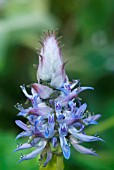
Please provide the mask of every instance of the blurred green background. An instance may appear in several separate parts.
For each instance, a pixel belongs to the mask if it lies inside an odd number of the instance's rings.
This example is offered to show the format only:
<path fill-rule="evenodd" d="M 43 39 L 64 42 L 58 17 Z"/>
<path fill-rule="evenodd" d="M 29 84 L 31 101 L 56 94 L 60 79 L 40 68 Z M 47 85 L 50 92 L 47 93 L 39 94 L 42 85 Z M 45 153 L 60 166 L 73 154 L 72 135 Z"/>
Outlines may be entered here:
<path fill-rule="evenodd" d="M 88 145 L 96 150 L 100 157 L 96 157 L 83 155 L 73 150 L 69 161 L 65 161 L 65 170 L 69 170 L 71 168 L 83 170 L 114 170 L 114 0 L 38 0 L 0 0 L 0 170 L 34 170 L 38 169 L 38 158 L 28 161 L 22 162 L 21 164 L 17 164 L 21 153 L 12 153 L 16 146 L 15 136 L 17 135 L 20 130 L 15 124 L 16 116 L 18 112 L 13 106 L 18 102 L 23 103 L 26 101 L 21 91 L 19 86 L 23 84 L 29 84 L 36 81 L 36 71 L 32 64 L 38 64 L 38 57 L 36 53 L 36 47 L 40 47 L 38 40 L 42 34 L 42 30 L 54 30 L 58 28 L 58 34 L 63 36 L 62 41 L 65 45 L 63 49 L 63 53 L 64 61 L 68 60 L 66 67 L 66 71 L 70 78 L 80 79 L 82 84 L 82 85 L 93 86 L 96 90 L 84 92 L 79 96 L 83 98 L 83 102 L 88 102 L 88 110 L 95 113 L 101 113 L 102 117 L 97 125 L 92 126 L 87 129 L 88 134 L 93 134 L 98 133 L 100 137 L 106 141 L 105 143 L 99 142 L 93 143 Z"/>

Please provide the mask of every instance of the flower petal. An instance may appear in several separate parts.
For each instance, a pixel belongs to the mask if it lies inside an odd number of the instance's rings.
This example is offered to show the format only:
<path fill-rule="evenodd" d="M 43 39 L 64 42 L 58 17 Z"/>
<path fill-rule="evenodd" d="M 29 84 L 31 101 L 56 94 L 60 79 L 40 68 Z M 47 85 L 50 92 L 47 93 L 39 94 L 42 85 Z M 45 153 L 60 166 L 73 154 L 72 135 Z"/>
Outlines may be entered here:
<path fill-rule="evenodd" d="M 30 148 L 35 146 L 40 140 L 40 138 L 34 138 L 30 143 L 26 143 L 18 145 L 16 149 L 15 148 L 14 152 L 21 150 Z"/>
<path fill-rule="evenodd" d="M 73 147 L 79 152 L 83 154 L 87 154 L 97 156 L 99 156 L 95 153 L 96 152 L 91 149 L 89 149 L 85 147 L 78 144 L 77 145 L 77 140 L 76 142 L 74 138 L 70 138 L 70 141 Z"/>
<path fill-rule="evenodd" d="M 80 80 L 73 80 L 73 83 L 70 84 L 70 88 L 72 89 L 78 84 Z"/>
<path fill-rule="evenodd" d="M 70 149 L 69 145 L 63 145 L 63 149 L 62 147 L 64 157 L 67 159 L 71 158 L 70 157 Z"/>
<path fill-rule="evenodd" d="M 59 111 L 63 110 L 62 109 L 61 103 L 58 101 L 59 102 L 55 102 L 55 108 L 56 112 Z"/>
<path fill-rule="evenodd" d="M 48 126 L 46 127 L 45 136 L 47 138 L 51 138 L 55 133 L 54 127 L 55 125 L 54 118 L 54 114 L 50 115 L 48 117 Z"/>
<path fill-rule="evenodd" d="M 54 148 L 57 146 L 57 138 L 55 137 L 53 137 L 51 141 L 52 141 L 52 144 Z"/>
<path fill-rule="evenodd" d="M 45 136 L 45 138 L 52 138 L 54 135 L 56 131 L 54 129 L 54 125 L 50 125 L 52 126 L 47 127 L 44 134 Z"/>
<path fill-rule="evenodd" d="M 16 136 L 16 140 L 23 137 L 31 136 L 31 132 L 29 131 L 26 132 L 24 131 L 22 132 Z"/>
<path fill-rule="evenodd" d="M 50 125 L 54 124 L 54 114 L 50 115 L 48 117 L 48 124 Z"/>
<path fill-rule="evenodd" d="M 29 130 L 28 126 L 21 121 L 20 120 L 16 120 L 15 122 L 17 125 L 18 126 L 24 130 L 26 131 L 30 131 Z"/>
<path fill-rule="evenodd" d="M 33 96 L 28 94 L 26 90 L 25 85 L 24 85 L 20 86 L 20 87 L 27 98 L 31 100 L 33 99 Z"/>
<path fill-rule="evenodd" d="M 32 111 L 32 107 L 27 108 L 29 109 L 24 109 L 19 112 L 18 115 L 18 116 L 22 116 L 26 117 L 27 115 L 30 111 L 31 109 Z"/>
<path fill-rule="evenodd" d="M 38 94 L 34 96 L 32 102 L 33 108 L 37 108 L 38 106 L 39 103 L 40 105 L 41 101 L 41 100 Z M 32 87 L 32 89 L 33 89 L 33 88 Z"/>
<path fill-rule="evenodd" d="M 89 125 L 90 124 L 97 124 L 97 122 L 96 121 L 102 116 L 99 114 L 98 114 L 91 116 L 91 115 L 87 118 L 83 120 L 83 121 Z"/>
<path fill-rule="evenodd" d="M 63 123 L 66 123 L 67 126 L 69 126 L 75 123 L 80 121 L 80 118 L 75 116 L 76 117 L 69 117 L 63 120 Z"/>
<path fill-rule="evenodd" d="M 82 117 L 82 116 L 85 111 L 87 107 L 87 104 L 85 102 L 84 104 L 80 106 L 76 113 L 76 114 L 78 117 Z"/>
<path fill-rule="evenodd" d="M 67 159 L 71 158 L 70 157 L 70 149 L 69 145 L 68 145 L 65 137 L 61 136 L 60 137 L 60 143 L 64 157 Z"/>
<path fill-rule="evenodd" d="M 68 129 L 70 134 L 71 134 L 78 139 L 82 141 L 89 142 L 98 141 L 100 141 L 98 140 L 103 141 L 101 138 L 93 136 L 90 136 L 80 133 L 77 132 L 76 128 L 72 128 L 74 127 Z"/>
<path fill-rule="evenodd" d="M 73 113 L 75 113 L 77 109 L 76 107 L 76 103 L 72 102 L 74 101 L 72 100 L 68 102 L 69 108 L 70 106 L 70 111 Z"/>
<path fill-rule="evenodd" d="M 73 93 L 78 94 L 81 92 L 85 90 L 94 90 L 94 88 L 92 87 L 79 87 L 75 89 L 71 92 Z"/>
<path fill-rule="evenodd" d="M 26 155 L 22 157 L 19 161 L 20 162 L 24 161 L 25 160 L 33 159 L 34 158 L 39 154 L 40 154 L 46 145 L 46 141 L 42 142 L 42 145 L 41 145 L 36 149 L 29 154 Z"/>
<path fill-rule="evenodd" d="M 73 98 L 77 98 L 79 93 L 85 90 L 93 90 L 93 88 L 91 87 L 80 87 L 73 90 L 73 91 L 66 96 L 59 96 L 59 97 L 55 99 L 55 102 L 59 101 L 60 102 L 62 106 L 66 106 L 70 100 L 75 99 Z"/>
<path fill-rule="evenodd" d="M 47 153 L 47 157 L 46 160 L 43 165 L 45 167 L 51 159 L 52 158 L 52 154 L 51 149 L 48 149 Z"/>
<path fill-rule="evenodd" d="M 27 149 L 32 147 L 33 146 L 29 143 L 25 143 L 23 144 L 22 144 L 18 146 L 17 147 L 14 151 L 15 152 L 19 150 Z"/>
<path fill-rule="evenodd" d="M 62 125 L 60 123 L 59 133 L 60 135 L 65 136 L 67 135 L 68 131 L 68 129 L 65 123 Z"/>

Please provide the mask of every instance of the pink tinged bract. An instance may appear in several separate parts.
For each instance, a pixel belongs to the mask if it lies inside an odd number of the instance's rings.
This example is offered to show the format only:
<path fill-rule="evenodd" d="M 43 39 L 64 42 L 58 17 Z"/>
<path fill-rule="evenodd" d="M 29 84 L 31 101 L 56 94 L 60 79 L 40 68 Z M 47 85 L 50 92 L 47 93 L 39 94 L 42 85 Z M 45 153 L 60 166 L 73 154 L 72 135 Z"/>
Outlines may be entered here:
<path fill-rule="evenodd" d="M 49 97 L 53 92 L 54 91 L 50 88 L 44 85 L 39 84 L 35 83 L 33 85 L 32 83 L 32 88 L 34 88 L 34 89 L 39 95 L 42 99 L 46 99 L 49 98 Z"/>
<path fill-rule="evenodd" d="M 37 73 L 38 82 L 41 80 L 39 79 L 46 81 L 51 81 L 51 84 L 56 87 L 58 87 L 62 84 L 65 77 L 65 73 L 64 66 L 62 59 L 61 49 L 59 47 L 58 42 L 55 36 L 55 33 L 50 33 L 49 35 L 45 37 L 44 41 L 42 43 L 42 47 L 39 56 L 39 65 Z"/>
<path fill-rule="evenodd" d="M 51 86 L 54 86 L 56 88 L 62 87 L 62 86 L 65 82 L 67 79 L 66 72 L 65 74 L 64 64 L 60 65 L 59 65 L 56 70 L 56 71 L 52 76 L 51 82 Z"/>
<path fill-rule="evenodd" d="M 29 109 L 28 115 L 34 115 L 39 116 L 43 116 L 43 118 L 47 118 L 49 114 L 53 112 L 53 109 L 48 106 L 47 105 L 42 103 L 43 104 L 39 104 L 37 108 L 34 109 L 33 107 L 30 111 Z"/>

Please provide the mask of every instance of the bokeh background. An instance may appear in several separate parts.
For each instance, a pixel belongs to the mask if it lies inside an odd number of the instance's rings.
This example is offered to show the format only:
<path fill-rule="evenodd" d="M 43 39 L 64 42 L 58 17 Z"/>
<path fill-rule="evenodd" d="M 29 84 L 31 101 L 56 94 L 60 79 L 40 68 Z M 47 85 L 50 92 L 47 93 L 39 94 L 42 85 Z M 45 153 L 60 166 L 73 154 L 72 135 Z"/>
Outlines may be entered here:
<path fill-rule="evenodd" d="M 83 155 L 73 150 L 69 161 L 65 161 L 65 170 L 69 170 L 70 168 L 84 170 L 114 170 L 114 0 L 37 0 L 0 0 L 0 170 L 34 170 L 38 169 L 38 158 L 28 161 L 22 162 L 21 164 L 17 164 L 21 153 L 12 153 L 17 144 L 14 137 L 21 131 L 15 124 L 16 116 L 18 112 L 14 107 L 17 102 L 21 103 L 25 103 L 25 98 L 21 91 L 20 87 L 23 83 L 27 85 L 37 81 L 36 78 L 36 70 L 33 66 L 33 64 L 38 64 L 38 59 L 36 47 L 40 47 L 38 40 L 42 34 L 42 30 L 54 30 L 58 27 L 58 34 L 63 36 L 62 41 L 65 45 L 63 49 L 63 53 L 64 61 L 68 60 L 66 67 L 66 71 L 70 78 L 80 79 L 82 84 L 82 85 L 93 86 L 96 90 L 84 92 L 79 96 L 83 98 L 83 102 L 88 102 L 88 110 L 95 113 L 101 113 L 102 117 L 97 125 L 92 126 L 87 129 L 88 134 L 97 134 L 107 142 L 103 143 L 98 141 L 88 145 L 95 149 L 100 157 L 96 157 Z"/>

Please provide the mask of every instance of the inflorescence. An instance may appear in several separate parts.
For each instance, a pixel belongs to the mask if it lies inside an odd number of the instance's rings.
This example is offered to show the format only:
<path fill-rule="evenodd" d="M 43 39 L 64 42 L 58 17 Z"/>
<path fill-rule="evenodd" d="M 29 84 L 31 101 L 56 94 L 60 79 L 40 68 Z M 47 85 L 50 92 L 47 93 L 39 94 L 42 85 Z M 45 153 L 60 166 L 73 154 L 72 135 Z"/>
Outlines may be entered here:
<path fill-rule="evenodd" d="M 82 104 L 78 96 L 82 91 L 87 90 L 93 90 L 93 87 L 80 87 L 80 80 L 74 80 L 70 82 L 65 72 L 65 64 L 62 59 L 61 48 L 59 48 L 59 41 L 56 37 L 56 32 L 49 32 L 44 33 L 45 35 L 43 41 L 41 42 L 42 46 L 39 55 L 39 64 L 37 72 L 37 76 L 38 82 L 31 85 L 31 94 L 27 93 L 25 85 L 20 86 L 24 94 L 31 104 L 31 107 L 25 109 L 21 104 L 17 104 L 16 107 L 19 111 L 18 116 L 24 116 L 27 120 L 26 124 L 20 120 L 16 120 L 16 124 L 23 130 L 16 138 L 17 139 L 24 137 L 28 137 L 28 142 L 18 145 L 15 151 L 31 148 L 35 149 L 27 155 L 22 155 L 19 162 L 31 159 L 35 157 L 40 154 L 40 161 L 46 157 L 46 159 L 43 164 L 45 167 L 51 159 L 52 159 L 53 155 L 64 155 L 65 159 L 70 159 L 70 147 L 73 146 L 79 153 L 98 156 L 93 150 L 82 146 L 83 142 L 104 141 L 97 136 L 88 136 L 84 131 L 86 127 L 93 124 L 97 124 L 97 120 L 102 116 L 99 114 L 93 115 L 86 111 L 87 105 L 86 103 Z M 58 148 L 61 148 L 61 152 L 59 151 Z"/>

